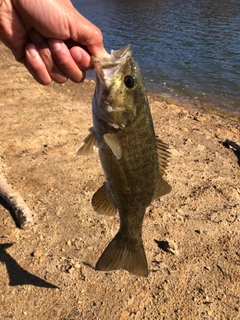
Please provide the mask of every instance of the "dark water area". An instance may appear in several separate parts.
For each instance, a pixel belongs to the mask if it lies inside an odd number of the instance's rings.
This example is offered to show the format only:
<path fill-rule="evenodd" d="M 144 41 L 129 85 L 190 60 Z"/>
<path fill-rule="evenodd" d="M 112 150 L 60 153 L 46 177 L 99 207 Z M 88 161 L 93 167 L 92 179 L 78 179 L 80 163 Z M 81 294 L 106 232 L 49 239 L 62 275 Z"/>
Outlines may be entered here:
<path fill-rule="evenodd" d="M 91 0 L 85 1 L 73 0 L 74 5 L 80 13 L 101 29 L 103 33 L 105 47 L 108 51 L 121 48 L 131 43 L 134 55 L 142 70 L 146 86 L 149 91 L 160 93 L 167 93 L 177 99 L 185 99 L 191 102 L 210 106 L 240 116 L 240 1 L 234 0 L 220 0 L 216 1 L 206 0 L 199 1 L 195 0 L 133 0 Z"/>

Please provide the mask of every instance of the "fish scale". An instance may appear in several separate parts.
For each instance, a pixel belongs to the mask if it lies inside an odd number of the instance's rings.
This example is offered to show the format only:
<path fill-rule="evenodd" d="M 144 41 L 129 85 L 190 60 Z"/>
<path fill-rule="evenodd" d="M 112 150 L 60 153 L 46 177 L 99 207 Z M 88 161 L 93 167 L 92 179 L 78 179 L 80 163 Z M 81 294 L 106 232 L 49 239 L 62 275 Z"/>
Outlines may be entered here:
<path fill-rule="evenodd" d="M 156 137 L 148 102 L 146 90 L 144 86 L 140 69 L 132 56 L 131 47 L 127 46 L 123 49 L 112 51 L 110 55 L 100 59 L 93 57 L 97 78 L 96 88 L 93 98 L 93 128 L 78 150 L 78 154 L 89 155 L 96 147 L 99 151 L 99 156 L 106 179 L 105 183 L 93 196 L 92 202 L 93 208 L 98 214 L 112 215 L 118 212 L 120 219 L 120 226 L 119 231 L 103 252 L 96 265 L 96 270 L 108 271 L 119 269 L 124 269 L 138 276 L 148 276 L 148 267 L 142 239 L 142 225 L 146 209 L 154 199 L 158 198 L 170 192 L 172 187 L 163 179 L 167 165 L 169 154 L 167 150 L 167 145 Z"/>

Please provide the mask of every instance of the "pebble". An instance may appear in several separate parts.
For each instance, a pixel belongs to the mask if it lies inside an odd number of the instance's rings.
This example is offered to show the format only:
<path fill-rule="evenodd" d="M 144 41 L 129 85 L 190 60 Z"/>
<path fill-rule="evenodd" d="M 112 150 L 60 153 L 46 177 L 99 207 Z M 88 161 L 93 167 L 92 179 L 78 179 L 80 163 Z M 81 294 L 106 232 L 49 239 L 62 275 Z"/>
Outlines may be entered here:
<path fill-rule="evenodd" d="M 70 266 L 67 271 L 68 273 L 72 274 L 74 271 L 74 267 L 72 266 Z"/>
<path fill-rule="evenodd" d="M 211 267 L 209 266 L 205 266 L 204 269 L 210 271 L 211 269 Z"/>
<path fill-rule="evenodd" d="M 121 320 L 128 319 L 130 314 L 129 313 L 129 312 L 125 310 L 125 311 L 122 312 L 120 318 Z"/>
<path fill-rule="evenodd" d="M 176 243 L 172 240 L 170 240 L 166 239 L 166 251 L 171 253 L 175 255 L 178 255 L 178 248 Z"/>
<path fill-rule="evenodd" d="M 33 251 L 31 255 L 34 257 L 39 258 L 43 256 L 43 252 L 40 250 L 37 250 Z"/>

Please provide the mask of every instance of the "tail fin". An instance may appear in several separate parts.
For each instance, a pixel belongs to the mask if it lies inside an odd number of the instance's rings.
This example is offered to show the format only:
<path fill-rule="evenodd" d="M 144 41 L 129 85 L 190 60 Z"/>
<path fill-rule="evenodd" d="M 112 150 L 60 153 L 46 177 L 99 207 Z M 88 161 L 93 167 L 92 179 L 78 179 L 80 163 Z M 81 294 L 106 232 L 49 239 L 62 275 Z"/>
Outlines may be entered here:
<path fill-rule="evenodd" d="M 148 267 L 144 249 L 142 241 L 138 244 L 133 246 L 125 240 L 124 240 L 121 235 L 119 231 L 118 233 L 109 244 L 99 259 L 96 265 L 96 270 L 109 271 L 111 270 L 124 269 L 135 275 L 147 277 L 148 275 Z"/>

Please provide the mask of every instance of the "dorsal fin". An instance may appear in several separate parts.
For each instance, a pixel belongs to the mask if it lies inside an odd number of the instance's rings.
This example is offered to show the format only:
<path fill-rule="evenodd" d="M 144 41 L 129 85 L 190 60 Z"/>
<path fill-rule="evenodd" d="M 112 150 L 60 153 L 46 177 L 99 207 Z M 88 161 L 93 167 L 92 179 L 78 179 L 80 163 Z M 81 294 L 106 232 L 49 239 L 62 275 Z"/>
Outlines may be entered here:
<path fill-rule="evenodd" d="M 171 187 L 162 177 L 162 176 L 166 174 L 165 169 L 167 168 L 168 164 L 168 160 L 170 156 L 170 152 L 168 150 L 168 145 L 158 138 L 156 138 L 156 145 L 158 158 L 159 170 L 159 177 L 154 196 L 154 199 L 157 199 L 170 192 L 172 188 Z"/>
<path fill-rule="evenodd" d="M 159 168 L 159 172 L 162 177 L 165 173 L 165 169 L 167 168 L 169 160 L 168 160 L 170 156 L 170 152 L 168 150 L 168 145 L 158 138 L 156 138 L 156 145 L 158 158 Z"/>
<path fill-rule="evenodd" d="M 159 177 L 156 188 L 155 193 L 153 199 L 158 199 L 163 196 L 171 192 L 172 188 L 171 187 L 168 183 L 168 182 L 164 180 L 160 175 Z"/>
<path fill-rule="evenodd" d="M 80 146 L 77 150 L 77 155 L 88 155 L 92 153 L 97 150 L 97 144 L 95 135 L 92 126 L 90 129 L 89 127 L 89 132 L 90 132 L 88 136 L 84 139 Z"/>
<path fill-rule="evenodd" d="M 115 155 L 117 159 L 121 159 L 122 154 L 122 150 L 120 142 L 116 134 L 114 133 L 107 133 L 103 135 L 103 137 L 105 141 L 112 151 L 114 155 Z"/>
<path fill-rule="evenodd" d="M 109 216 L 113 215 L 117 213 L 117 208 L 115 204 L 107 187 L 106 183 L 104 183 L 103 186 L 98 189 L 93 196 L 92 200 L 92 204 L 94 211 L 98 213 L 98 214 L 109 215 Z"/>

